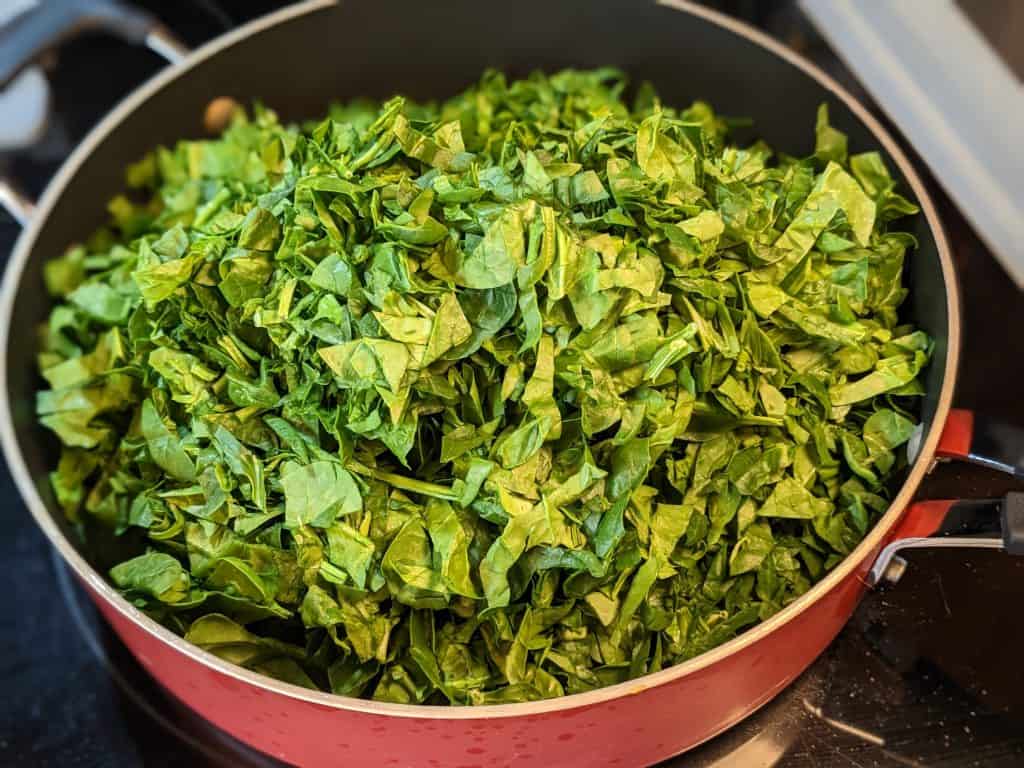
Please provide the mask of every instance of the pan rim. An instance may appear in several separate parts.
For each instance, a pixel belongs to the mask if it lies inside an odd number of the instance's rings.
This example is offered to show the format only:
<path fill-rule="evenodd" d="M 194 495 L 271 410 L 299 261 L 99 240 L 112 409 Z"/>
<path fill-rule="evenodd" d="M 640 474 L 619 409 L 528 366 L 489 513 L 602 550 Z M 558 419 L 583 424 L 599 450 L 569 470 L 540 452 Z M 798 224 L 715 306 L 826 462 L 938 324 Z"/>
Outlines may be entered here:
<path fill-rule="evenodd" d="M 140 107 L 156 92 L 223 50 L 282 22 L 337 6 L 339 0 L 307 0 L 251 21 L 203 45 L 179 62 L 159 72 L 129 94 L 91 130 L 50 181 L 38 205 L 35 216 L 19 236 L 5 270 L 0 295 L 0 444 L 19 492 L 39 527 L 79 578 L 121 616 L 151 636 L 210 669 L 266 691 L 327 708 L 371 715 L 438 720 L 475 720 L 529 716 L 593 706 L 670 684 L 686 678 L 758 643 L 800 615 L 857 572 L 874 553 L 906 511 L 920 483 L 933 464 L 938 442 L 952 403 L 960 351 L 961 312 L 959 287 L 950 248 L 933 200 L 904 152 L 875 116 L 831 76 L 810 61 L 768 35 L 743 22 L 688 0 L 649 0 L 658 5 L 689 14 L 720 27 L 769 51 L 803 72 L 849 108 L 901 171 L 917 200 L 935 240 L 944 281 L 948 318 L 946 362 L 933 420 L 917 458 L 887 511 L 857 547 L 821 581 L 781 611 L 727 642 L 688 661 L 633 680 L 582 693 L 533 702 L 462 707 L 385 703 L 316 691 L 285 683 L 233 664 L 184 640 L 128 602 L 81 556 L 64 535 L 39 494 L 23 458 L 14 428 L 7 372 L 7 353 L 14 305 L 23 272 L 39 234 L 61 194 L 93 149 L 117 129 L 124 118 Z"/>

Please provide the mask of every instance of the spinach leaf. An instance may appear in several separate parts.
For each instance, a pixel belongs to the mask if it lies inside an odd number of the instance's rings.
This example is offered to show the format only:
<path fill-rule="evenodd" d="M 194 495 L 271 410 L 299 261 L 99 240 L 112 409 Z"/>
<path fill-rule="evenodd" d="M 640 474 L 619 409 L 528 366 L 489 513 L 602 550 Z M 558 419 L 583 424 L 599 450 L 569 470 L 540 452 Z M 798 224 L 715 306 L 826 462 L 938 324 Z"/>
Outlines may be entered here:
<path fill-rule="evenodd" d="M 110 579 L 129 599 L 190 641 L 230 661 L 295 684 L 386 701 L 458 705 L 517 702 L 586 691 L 668 667 L 702 653 L 793 602 L 851 551 L 885 510 L 910 437 L 932 341 L 900 319 L 905 261 L 916 243 L 896 222 L 916 212 L 875 152 L 854 154 L 824 106 L 807 120 L 815 150 L 805 158 L 731 140 L 727 121 L 701 101 L 682 109 L 660 103 L 648 87 L 632 108 L 622 100 L 626 78 L 613 69 L 508 78 L 494 71 L 446 102 L 419 105 L 406 98 L 334 106 L 321 122 L 288 126 L 260 105 L 241 113 L 220 137 L 159 148 L 128 173 L 139 194 L 112 201 L 110 227 L 45 266 L 45 286 L 57 303 L 40 335 L 37 417 L 64 445 L 50 480 L 62 509 L 85 532 L 108 528 L 118 548 Z"/>

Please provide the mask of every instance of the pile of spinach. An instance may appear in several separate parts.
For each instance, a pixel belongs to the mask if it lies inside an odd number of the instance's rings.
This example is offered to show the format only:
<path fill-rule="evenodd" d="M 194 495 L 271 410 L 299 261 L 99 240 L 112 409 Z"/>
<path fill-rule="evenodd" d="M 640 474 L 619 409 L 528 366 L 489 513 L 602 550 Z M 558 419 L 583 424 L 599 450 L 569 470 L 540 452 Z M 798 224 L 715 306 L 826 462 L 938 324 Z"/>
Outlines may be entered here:
<path fill-rule="evenodd" d="M 662 104 L 648 87 L 627 108 L 620 72 L 566 71 L 512 82 L 491 71 L 472 89 L 438 106 L 401 99 L 336 107 L 320 124 L 289 128 L 266 108 L 238 116 L 222 137 L 159 149 L 127 170 L 134 196 L 111 201 L 112 224 L 46 266 L 46 285 L 57 301 L 43 333 L 38 417 L 64 444 L 51 486 L 66 515 L 84 531 L 106 530 L 117 551 L 109 578 L 131 601 L 194 643 L 236 663 L 301 685 L 392 702 L 486 704 L 560 696 L 624 681 L 691 658 L 776 612 L 806 591 L 858 543 L 887 504 L 887 486 L 903 465 L 930 339 L 897 319 L 908 234 L 890 231 L 889 222 L 917 210 L 898 193 L 878 153 L 848 154 L 846 137 L 819 111 L 814 155 L 798 158 L 728 142 L 728 123 L 701 102 L 681 111 Z"/>

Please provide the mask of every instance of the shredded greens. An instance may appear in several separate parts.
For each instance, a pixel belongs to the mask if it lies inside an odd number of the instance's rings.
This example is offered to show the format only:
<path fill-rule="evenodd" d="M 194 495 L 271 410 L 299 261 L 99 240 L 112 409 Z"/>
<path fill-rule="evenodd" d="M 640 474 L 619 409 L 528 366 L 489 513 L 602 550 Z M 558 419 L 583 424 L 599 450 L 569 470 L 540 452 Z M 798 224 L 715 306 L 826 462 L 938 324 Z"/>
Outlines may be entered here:
<path fill-rule="evenodd" d="M 554 697 L 617 683 L 693 658 L 779 610 L 807 590 L 856 546 L 888 503 L 888 490 L 903 466 L 931 341 L 898 319 L 903 261 L 914 239 L 889 225 L 917 208 L 898 194 L 878 153 L 848 154 L 846 137 L 819 110 L 814 155 L 799 158 L 729 142 L 728 122 L 699 101 L 683 111 L 663 105 L 647 86 L 627 108 L 620 72 L 568 71 L 511 82 L 491 71 L 474 87 L 441 105 L 352 103 L 309 127 L 288 127 L 263 107 L 237 117 L 222 137 L 158 149 L 127 171 L 134 194 L 111 202 L 112 224 L 46 266 L 45 278 L 56 303 L 42 336 L 37 416 L 64 444 L 51 487 L 126 597 L 188 640 L 233 662 L 300 685 L 394 702 L 488 704 Z"/>

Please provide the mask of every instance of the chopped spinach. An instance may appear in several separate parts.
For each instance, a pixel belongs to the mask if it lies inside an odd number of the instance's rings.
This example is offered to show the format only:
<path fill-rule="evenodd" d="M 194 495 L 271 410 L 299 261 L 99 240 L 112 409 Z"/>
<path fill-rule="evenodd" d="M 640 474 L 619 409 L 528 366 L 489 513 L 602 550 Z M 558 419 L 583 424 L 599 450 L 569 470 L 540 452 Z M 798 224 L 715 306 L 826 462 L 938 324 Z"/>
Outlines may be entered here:
<path fill-rule="evenodd" d="M 235 663 L 305 686 L 392 702 L 474 704 L 516 702 L 592 690 L 679 663 L 735 636 L 799 597 L 855 547 L 886 506 L 891 484 L 902 468 L 932 341 L 898 319 L 904 257 L 915 241 L 889 224 L 917 209 L 897 193 L 879 154 L 848 155 L 846 139 L 819 110 L 814 154 L 801 158 L 729 142 L 728 123 L 702 101 L 682 110 L 663 105 L 647 87 L 628 108 L 620 72 L 567 71 L 513 82 L 491 71 L 476 86 L 438 106 L 401 99 L 336 107 L 316 125 L 286 126 L 262 106 L 238 116 L 222 137 L 157 149 L 127 172 L 135 192 L 110 203 L 111 224 L 46 267 L 46 283 L 56 303 L 42 336 L 37 414 L 64 446 L 51 482 L 59 505 L 84 530 L 107 525 L 123 545 L 109 578 L 130 600 L 192 642 Z"/>

